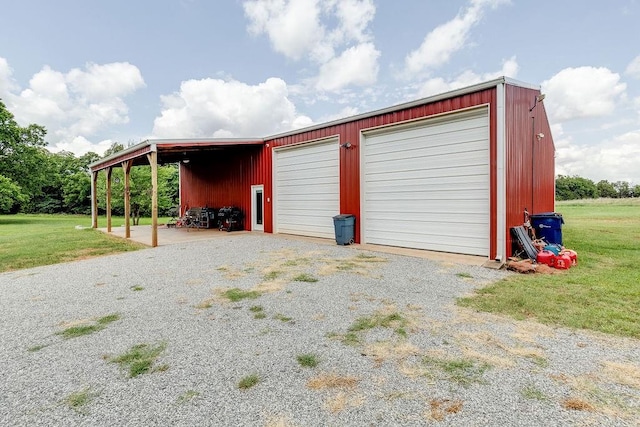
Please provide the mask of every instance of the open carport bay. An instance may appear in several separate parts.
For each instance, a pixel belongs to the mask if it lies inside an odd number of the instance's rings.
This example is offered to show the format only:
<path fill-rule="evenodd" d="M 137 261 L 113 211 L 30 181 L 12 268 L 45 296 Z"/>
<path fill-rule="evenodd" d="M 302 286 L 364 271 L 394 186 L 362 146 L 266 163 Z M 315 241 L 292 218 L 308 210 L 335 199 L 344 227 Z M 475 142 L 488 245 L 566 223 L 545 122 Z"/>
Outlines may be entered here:
<path fill-rule="evenodd" d="M 257 426 L 392 425 L 566 425 L 570 424 L 633 425 L 639 409 L 637 371 L 640 361 L 638 342 L 476 313 L 455 307 L 455 298 L 508 273 L 484 268 L 367 251 L 355 248 L 256 234 L 232 234 L 227 238 L 175 244 L 141 251 L 0 274 L 1 329 L 0 425 L 253 425 Z M 133 377 L 116 359 L 142 343 L 159 352 L 144 374 Z M 87 335 L 65 338 L 64 330 L 95 325 Z M 306 368 L 296 359 L 311 354 L 318 366 Z M 258 383 L 246 389 L 238 385 L 253 375 Z"/>

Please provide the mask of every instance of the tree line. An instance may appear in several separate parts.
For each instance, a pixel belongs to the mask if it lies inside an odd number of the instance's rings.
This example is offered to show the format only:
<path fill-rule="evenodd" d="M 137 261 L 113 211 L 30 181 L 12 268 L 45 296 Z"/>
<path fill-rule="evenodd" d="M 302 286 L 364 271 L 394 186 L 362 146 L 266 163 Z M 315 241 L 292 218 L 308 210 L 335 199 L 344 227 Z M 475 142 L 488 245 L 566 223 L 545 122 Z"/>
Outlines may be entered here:
<path fill-rule="evenodd" d="M 573 200 L 584 199 L 607 198 L 625 198 L 640 197 L 640 184 L 632 185 L 626 181 L 622 181 L 610 182 L 606 180 L 601 180 L 596 183 L 589 179 L 577 176 L 567 176 L 559 175 L 555 182 L 556 186 L 555 195 L 557 200 Z"/>
<path fill-rule="evenodd" d="M 79 157 L 69 152 L 52 153 L 46 149 L 46 130 L 42 125 L 30 124 L 25 127 L 19 126 L 13 115 L 0 99 L 0 214 L 23 212 L 28 213 L 54 213 L 87 214 L 91 213 L 91 177 L 88 165 L 102 158 L 92 151 Z M 627 181 L 610 182 L 604 179 L 596 183 L 587 178 L 560 175 L 556 179 L 556 200 L 567 200 L 597 198 L 617 198 L 640 197 L 640 185 L 633 186 Z M 149 166 L 139 166 L 131 169 L 130 188 L 132 214 L 135 223 L 140 216 L 151 216 L 151 172 Z M 170 215 L 178 204 L 178 167 L 174 164 L 158 167 L 158 202 L 160 215 Z M 114 168 L 112 175 L 112 214 L 124 215 L 124 181 L 122 168 Z M 98 197 L 100 213 L 104 213 L 106 200 L 106 178 L 104 173 L 100 173 L 98 179 Z M 109 156 L 125 148 L 124 144 L 114 143 L 102 156 Z"/>
<path fill-rule="evenodd" d="M 79 157 L 67 151 L 53 153 L 46 149 L 46 129 L 42 126 L 32 123 L 25 127 L 19 126 L 13 115 L 0 99 L 0 214 L 15 213 L 49 213 L 91 214 L 91 176 L 88 166 L 102 157 L 91 151 Z M 151 172 L 149 166 L 132 167 L 130 182 L 131 208 L 134 219 L 151 214 Z M 165 165 L 158 168 L 159 215 L 169 215 L 178 203 L 178 172 L 177 165 Z M 112 175 L 112 213 L 116 215 L 124 215 L 124 183 L 122 168 L 114 168 Z M 106 200 L 106 178 L 104 172 L 98 175 L 98 190 L 99 210 L 104 212 Z M 113 143 L 102 158 L 125 149 L 124 144 Z"/>

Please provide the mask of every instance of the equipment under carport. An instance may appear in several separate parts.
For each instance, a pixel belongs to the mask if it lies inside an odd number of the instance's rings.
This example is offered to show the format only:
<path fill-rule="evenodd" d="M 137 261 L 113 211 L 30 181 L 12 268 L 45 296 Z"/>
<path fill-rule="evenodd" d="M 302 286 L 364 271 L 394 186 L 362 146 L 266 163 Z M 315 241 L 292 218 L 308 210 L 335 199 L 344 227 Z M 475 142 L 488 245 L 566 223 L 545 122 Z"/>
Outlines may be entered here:
<path fill-rule="evenodd" d="M 238 208 L 229 206 L 230 207 L 223 207 L 218 211 L 219 231 L 225 230 L 228 232 L 235 230 L 243 230 L 243 222 L 244 216 L 242 211 Z"/>

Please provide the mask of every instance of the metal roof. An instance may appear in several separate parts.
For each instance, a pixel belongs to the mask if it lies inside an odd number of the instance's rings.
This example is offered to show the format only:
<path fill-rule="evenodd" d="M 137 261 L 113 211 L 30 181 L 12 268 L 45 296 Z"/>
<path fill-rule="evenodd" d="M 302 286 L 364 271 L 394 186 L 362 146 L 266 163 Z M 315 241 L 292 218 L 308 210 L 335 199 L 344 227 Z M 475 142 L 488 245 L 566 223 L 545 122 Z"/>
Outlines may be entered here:
<path fill-rule="evenodd" d="M 315 130 L 389 113 L 464 95 L 505 84 L 536 90 L 540 90 L 540 86 L 523 82 L 503 76 L 495 79 L 458 89 L 372 111 L 310 126 L 281 133 L 262 138 L 215 138 L 149 139 L 103 159 L 96 161 L 88 166 L 93 170 L 97 165 L 101 169 L 115 164 L 114 160 L 118 159 L 137 158 L 148 152 L 155 151 L 171 151 L 199 150 L 209 148 L 218 148 L 253 145 L 262 145 L 265 141 Z"/>

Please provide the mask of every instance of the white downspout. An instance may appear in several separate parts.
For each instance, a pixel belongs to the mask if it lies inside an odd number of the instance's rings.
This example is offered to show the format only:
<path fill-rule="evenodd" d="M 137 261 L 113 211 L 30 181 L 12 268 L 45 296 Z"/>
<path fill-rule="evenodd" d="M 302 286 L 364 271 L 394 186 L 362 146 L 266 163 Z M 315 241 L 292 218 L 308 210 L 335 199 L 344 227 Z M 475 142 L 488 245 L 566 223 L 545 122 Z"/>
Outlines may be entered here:
<path fill-rule="evenodd" d="M 496 132 L 497 137 L 496 146 L 496 206 L 497 212 L 496 243 L 496 255 L 495 260 L 501 262 L 505 262 L 506 246 L 506 173 L 505 167 L 506 161 L 505 128 L 505 83 L 500 83 L 497 85 Z"/>

